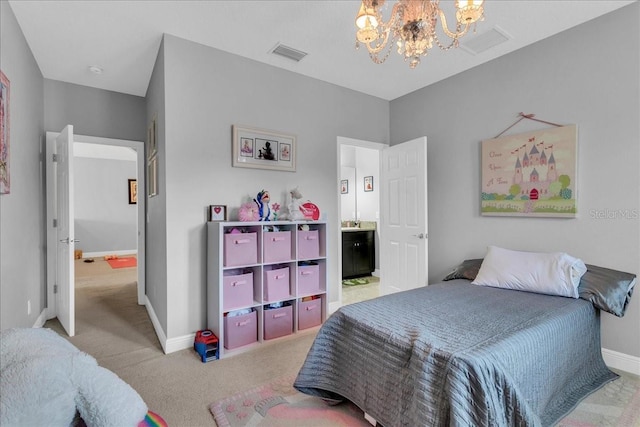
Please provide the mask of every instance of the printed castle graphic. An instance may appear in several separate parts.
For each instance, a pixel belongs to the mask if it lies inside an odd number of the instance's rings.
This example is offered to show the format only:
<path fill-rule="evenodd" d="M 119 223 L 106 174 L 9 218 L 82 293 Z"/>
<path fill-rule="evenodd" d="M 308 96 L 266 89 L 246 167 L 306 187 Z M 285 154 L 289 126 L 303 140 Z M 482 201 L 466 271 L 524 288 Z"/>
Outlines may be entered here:
<path fill-rule="evenodd" d="M 548 197 L 548 191 L 549 185 L 558 179 L 558 174 L 556 168 L 556 162 L 552 151 L 548 158 L 545 152 L 547 149 L 551 150 L 554 145 L 550 145 L 545 148 L 543 142 L 536 143 L 534 136 L 527 141 L 532 144 L 531 149 L 527 151 L 527 143 L 510 153 L 516 155 L 516 160 L 512 182 L 520 186 L 520 196 L 528 195 L 530 200 L 535 200 Z M 524 153 L 521 161 L 520 154 L 521 149 Z"/>

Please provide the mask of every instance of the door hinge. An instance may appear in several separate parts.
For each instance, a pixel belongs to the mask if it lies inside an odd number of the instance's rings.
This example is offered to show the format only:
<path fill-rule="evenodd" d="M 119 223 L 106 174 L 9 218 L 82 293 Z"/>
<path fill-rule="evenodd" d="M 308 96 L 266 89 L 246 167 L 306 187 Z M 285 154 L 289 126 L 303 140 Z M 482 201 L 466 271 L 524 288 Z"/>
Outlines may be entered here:
<path fill-rule="evenodd" d="M 53 228 L 57 228 L 57 219 L 53 219 Z"/>
<path fill-rule="evenodd" d="M 53 154 L 52 157 L 53 162 L 57 162 L 57 154 Z"/>
<path fill-rule="evenodd" d="M 54 284 L 53 290 L 54 294 L 57 294 L 58 292 L 58 285 L 56 284 Z"/>

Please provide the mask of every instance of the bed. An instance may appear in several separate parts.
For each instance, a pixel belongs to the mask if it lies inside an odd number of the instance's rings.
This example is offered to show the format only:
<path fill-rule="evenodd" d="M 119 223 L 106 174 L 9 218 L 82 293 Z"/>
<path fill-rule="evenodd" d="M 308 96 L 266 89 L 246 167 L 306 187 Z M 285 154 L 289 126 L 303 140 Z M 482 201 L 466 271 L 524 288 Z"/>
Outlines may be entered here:
<path fill-rule="evenodd" d="M 582 398 L 616 378 L 616 374 L 608 370 L 602 358 L 600 343 L 600 311 L 591 301 L 476 285 L 466 279 L 455 279 L 342 307 L 326 320 L 320 329 L 293 386 L 299 391 L 320 397 L 331 403 L 349 399 L 384 427 L 403 426 L 551 426 L 572 410 Z M 636 279 L 633 275 L 628 291 L 629 297 Z"/>

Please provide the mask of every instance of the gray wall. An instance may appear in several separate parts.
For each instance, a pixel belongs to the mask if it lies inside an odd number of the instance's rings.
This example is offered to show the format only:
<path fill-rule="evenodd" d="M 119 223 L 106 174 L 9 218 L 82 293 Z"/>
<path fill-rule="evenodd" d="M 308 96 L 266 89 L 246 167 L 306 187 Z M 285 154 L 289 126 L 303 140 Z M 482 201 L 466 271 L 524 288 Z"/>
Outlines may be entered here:
<path fill-rule="evenodd" d="M 45 131 L 60 132 L 67 124 L 73 124 L 75 135 L 83 135 L 119 139 L 142 141 L 146 141 L 145 112 L 145 98 L 53 80 L 44 79 L 44 119 Z"/>
<path fill-rule="evenodd" d="M 429 258 L 430 282 L 438 281 L 463 259 L 483 256 L 489 244 L 519 250 L 542 251 L 564 251 L 581 258 L 588 263 L 635 273 L 640 271 L 640 233 L 639 218 L 640 157 L 638 120 L 640 116 L 639 99 L 640 51 L 638 19 L 640 4 L 636 3 L 619 10 L 391 102 L 391 141 L 397 143 L 424 135 L 428 136 Z M 494 137 L 514 122 L 520 111 L 535 114 L 537 118 L 563 124 L 578 124 L 578 219 L 480 217 L 480 141 Z M 640 357 L 640 299 L 636 294 L 624 318 L 620 319 L 605 313 L 602 317 L 603 348 Z M 526 120 L 507 133 L 519 133 L 548 126 Z M 634 218 L 596 218 L 598 212 L 613 211 L 628 210 Z"/>
<path fill-rule="evenodd" d="M 160 47 L 146 96 L 146 126 L 150 124 L 153 117 L 157 117 L 157 152 L 159 176 L 158 195 L 147 199 L 146 250 L 146 293 L 158 320 L 166 336 L 168 321 L 167 281 L 167 230 L 166 221 L 167 217 L 166 204 L 167 199 L 164 182 L 165 176 L 165 168 L 164 164 L 165 152 L 165 56 L 163 39 Z M 190 191 L 193 186 L 189 185 L 186 191 Z"/>
<path fill-rule="evenodd" d="M 154 260 L 154 267 L 166 263 L 166 299 L 171 302 L 167 316 L 167 337 L 171 338 L 192 333 L 206 325 L 206 207 L 211 204 L 223 204 L 235 209 L 263 188 L 271 192 L 272 201 L 287 205 L 285 196 L 291 188 L 298 186 L 305 199 L 311 200 L 320 207 L 323 217 L 329 221 L 329 233 L 336 236 L 339 217 L 337 210 L 338 185 L 337 136 L 382 142 L 388 142 L 389 105 L 386 101 L 171 36 L 164 35 L 165 116 L 164 133 L 161 149 L 161 191 L 166 199 L 166 260 Z M 276 130 L 297 135 L 298 152 L 296 173 L 231 167 L 231 130 L 233 123 Z M 337 277 L 337 243 L 335 239 L 329 242 L 330 277 Z M 332 298 L 337 299 L 337 280 L 329 291 Z"/>
<path fill-rule="evenodd" d="M 75 235 L 79 242 L 75 245 L 76 249 L 82 249 L 83 253 L 102 252 L 113 252 L 127 250 L 137 250 L 137 204 L 128 204 L 128 179 L 135 179 L 137 174 L 136 161 L 74 157 Z"/>
<path fill-rule="evenodd" d="M 44 249 L 45 245 L 44 225 L 45 217 L 43 169 L 41 163 L 41 155 L 43 147 L 43 82 L 42 75 L 11 9 L 7 1 L 1 1 L 0 6 L 0 67 L 10 81 L 10 194 L 0 195 L 0 329 L 33 326 L 46 304 L 46 290 L 44 286 L 46 270 Z M 31 314 L 27 315 L 27 301 L 31 302 Z"/>

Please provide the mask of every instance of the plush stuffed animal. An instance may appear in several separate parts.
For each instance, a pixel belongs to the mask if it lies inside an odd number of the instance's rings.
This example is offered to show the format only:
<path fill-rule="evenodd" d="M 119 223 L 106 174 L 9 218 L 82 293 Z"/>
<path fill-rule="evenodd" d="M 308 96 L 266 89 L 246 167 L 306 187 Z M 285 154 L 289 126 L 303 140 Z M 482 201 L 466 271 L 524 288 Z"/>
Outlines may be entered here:
<path fill-rule="evenodd" d="M 136 426 L 146 418 L 148 407 L 136 391 L 112 372 L 98 365 L 93 357 L 81 351 L 52 330 L 40 328 L 13 328 L 0 332 L 0 408 L 0 426 L 41 426 L 48 425 L 71 426 L 77 412 L 87 426 L 105 427 L 114 426 Z"/>
<path fill-rule="evenodd" d="M 270 219 L 271 211 L 269 205 L 270 199 L 269 192 L 262 189 L 257 195 L 254 201 L 258 206 L 259 210 L 259 221 L 269 221 Z"/>
<path fill-rule="evenodd" d="M 290 191 L 290 202 L 288 206 L 289 211 L 288 220 L 301 220 L 305 219 L 304 214 L 300 211 L 300 206 L 302 202 L 302 196 L 297 187 Z"/>

